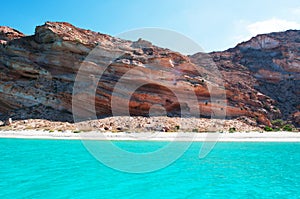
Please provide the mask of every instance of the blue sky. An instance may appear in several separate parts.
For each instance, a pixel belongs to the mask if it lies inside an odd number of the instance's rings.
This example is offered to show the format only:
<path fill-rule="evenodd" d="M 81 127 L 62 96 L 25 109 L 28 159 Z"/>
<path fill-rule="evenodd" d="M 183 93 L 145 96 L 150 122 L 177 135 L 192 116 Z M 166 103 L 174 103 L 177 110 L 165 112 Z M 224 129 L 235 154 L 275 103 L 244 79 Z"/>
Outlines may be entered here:
<path fill-rule="evenodd" d="M 66 0 L 38 1 L 34 0 L 28 1 L 5 1 L 1 2 L 0 25 L 10 26 L 26 34 L 33 34 L 35 26 L 43 24 L 46 21 L 67 21 L 79 27 L 89 29 L 108 34 L 114 35 L 134 29 L 149 27 L 154 27 L 172 30 L 180 33 L 190 38 L 201 46 L 206 52 L 222 50 L 233 47 L 239 42 L 246 40 L 257 34 L 290 29 L 300 29 L 300 0 L 284 0 L 280 1 L 272 0 L 245 0 L 241 1 L 231 0 L 209 0 L 205 1 L 199 0 L 188 0 L 184 1 L 176 0 L 149 0 L 107 1 L 96 0 L 88 1 Z"/>

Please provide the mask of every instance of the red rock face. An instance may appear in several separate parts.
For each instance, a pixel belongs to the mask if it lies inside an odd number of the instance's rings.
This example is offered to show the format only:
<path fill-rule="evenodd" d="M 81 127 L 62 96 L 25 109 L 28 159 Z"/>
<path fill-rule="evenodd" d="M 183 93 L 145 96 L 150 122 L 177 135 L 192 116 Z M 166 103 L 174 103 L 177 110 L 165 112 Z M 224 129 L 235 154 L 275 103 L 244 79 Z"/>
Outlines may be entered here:
<path fill-rule="evenodd" d="M 7 27 L 0 27 L 0 118 L 12 117 L 14 119 L 37 118 L 64 121 L 72 121 L 72 98 L 74 82 L 80 66 L 86 66 L 83 72 L 87 74 L 87 80 L 95 80 L 97 87 L 95 95 L 83 92 L 73 94 L 79 101 L 74 106 L 79 109 L 82 114 L 82 119 L 88 119 L 91 111 L 85 104 L 94 99 L 97 116 L 101 118 L 114 115 L 115 111 L 120 115 L 137 115 L 146 116 L 163 113 L 169 116 L 180 116 L 182 112 L 191 117 L 220 117 L 233 118 L 245 116 L 255 119 L 258 124 L 271 125 L 270 120 L 283 117 L 285 119 L 290 118 L 297 124 L 298 119 L 290 116 L 298 110 L 299 102 L 299 59 L 300 31 L 290 31 L 259 36 L 226 51 L 207 54 L 200 53 L 190 56 L 185 56 L 175 52 L 154 46 L 150 42 L 139 40 L 134 42 L 122 40 L 103 34 L 77 28 L 67 23 L 60 23 L 49 22 L 37 27 L 34 35 L 28 36 Z M 220 73 L 215 77 L 203 56 L 210 56 L 215 63 Z M 101 56 L 93 57 L 89 54 L 96 46 L 101 48 Z M 107 66 L 98 83 L 97 69 L 103 65 Z M 88 85 L 86 80 L 81 79 L 80 85 L 85 89 L 92 89 L 93 85 Z M 130 71 L 134 71 L 127 79 L 122 77 Z M 182 102 L 179 96 L 183 96 L 189 103 Z M 196 103 L 190 94 L 195 93 Z M 112 101 L 120 106 L 112 107 Z M 136 86 L 133 93 L 128 91 Z M 119 87 L 120 82 L 127 86 Z M 212 100 L 213 97 L 221 100 Z"/>
<path fill-rule="evenodd" d="M 25 36 L 24 34 L 16 30 L 9 27 L 4 26 L 0 26 L 0 40 L 5 41 L 9 41 L 11 40 L 20 38 Z M 4 41 L 3 43 L 5 43 Z"/>
<path fill-rule="evenodd" d="M 300 103 L 300 97 L 299 93 L 300 87 L 300 67 L 299 63 L 300 53 L 300 31 L 290 30 L 290 31 L 260 35 L 251 39 L 251 40 L 240 44 L 235 47 L 224 52 L 212 53 L 212 56 L 217 60 L 217 64 L 225 76 L 225 79 L 229 79 L 227 85 L 231 88 L 236 88 L 243 97 L 238 101 L 244 104 L 254 112 L 266 115 L 269 120 L 280 118 L 294 118 L 292 116 L 297 110 Z M 237 102 L 236 98 L 231 98 L 230 100 Z M 292 119 L 295 125 L 299 125 Z M 226 59 L 223 58 L 225 53 Z"/>

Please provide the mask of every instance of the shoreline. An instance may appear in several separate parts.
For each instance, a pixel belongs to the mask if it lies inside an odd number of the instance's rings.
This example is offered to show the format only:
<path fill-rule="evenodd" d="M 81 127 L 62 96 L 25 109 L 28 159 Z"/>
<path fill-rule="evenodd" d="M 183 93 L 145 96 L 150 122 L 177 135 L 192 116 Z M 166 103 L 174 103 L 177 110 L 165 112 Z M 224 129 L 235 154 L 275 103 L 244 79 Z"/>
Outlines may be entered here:
<path fill-rule="evenodd" d="M 25 139 L 32 139 L 55 140 L 85 140 L 118 141 L 179 141 L 202 142 L 300 142 L 300 132 L 255 132 L 215 133 L 204 133 L 176 132 L 143 132 L 139 133 L 119 132 L 102 132 L 92 131 L 88 132 L 74 133 L 70 131 L 62 132 L 55 132 L 36 130 L 27 130 L 15 131 L 10 130 L 6 131 L 0 131 L 0 138 Z"/>

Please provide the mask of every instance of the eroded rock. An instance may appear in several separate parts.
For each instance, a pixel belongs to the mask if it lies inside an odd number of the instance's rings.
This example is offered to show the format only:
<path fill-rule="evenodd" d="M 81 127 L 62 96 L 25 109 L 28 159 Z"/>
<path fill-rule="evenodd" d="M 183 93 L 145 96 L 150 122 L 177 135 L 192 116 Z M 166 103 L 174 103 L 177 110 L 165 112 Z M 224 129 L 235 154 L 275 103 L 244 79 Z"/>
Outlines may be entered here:
<path fill-rule="evenodd" d="M 298 117 L 290 117 L 298 111 L 300 90 L 299 49 L 300 31 L 291 31 L 261 35 L 224 52 L 200 53 L 190 56 L 186 56 L 176 52 L 155 46 L 149 42 L 141 39 L 134 42 L 123 40 L 107 35 L 75 27 L 68 23 L 49 22 L 37 27 L 34 35 L 28 36 L 8 27 L 0 27 L 0 114 L 0 119 L 4 120 L 8 118 L 19 119 L 39 118 L 60 121 L 73 122 L 72 108 L 78 108 L 83 120 L 88 120 L 92 109 L 85 104 L 90 103 L 89 99 L 95 99 L 95 107 L 97 116 L 101 118 L 113 116 L 115 111 L 120 115 L 128 115 L 128 111 L 132 116 L 148 116 L 155 104 L 162 108 L 162 113 L 175 117 L 180 116 L 184 112 L 185 117 L 208 117 L 231 118 L 246 117 L 250 119 L 248 123 L 255 125 L 270 125 L 270 121 L 277 118 L 290 119 L 297 125 Z M 83 90 L 90 89 L 96 84 L 95 98 L 91 93 L 82 92 L 74 94 L 81 100 L 72 106 L 72 98 L 74 82 L 78 71 L 81 66 L 85 66 L 83 72 L 88 75 L 79 83 Z M 175 95 L 179 93 L 188 98 L 191 92 L 195 93 L 198 103 L 181 103 Z M 214 77 L 211 68 L 210 57 L 218 68 L 219 77 Z M 94 57 L 88 55 L 97 46 L 101 53 Z M 104 66 L 108 66 L 101 76 L 92 73 L 100 69 Z M 210 96 L 217 96 L 223 100 L 211 101 Z M 139 84 L 134 93 L 129 93 L 129 89 Z M 121 80 L 126 87 L 116 87 Z M 112 95 L 117 106 L 112 108 Z M 108 123 L 101 128 L 112 128 Z M 128 104 L 125 96 L 131 96 Z M 194 110 L 200 110 L 200 115 Z M 125 73 L 127 78 L 122 78 Z"/>

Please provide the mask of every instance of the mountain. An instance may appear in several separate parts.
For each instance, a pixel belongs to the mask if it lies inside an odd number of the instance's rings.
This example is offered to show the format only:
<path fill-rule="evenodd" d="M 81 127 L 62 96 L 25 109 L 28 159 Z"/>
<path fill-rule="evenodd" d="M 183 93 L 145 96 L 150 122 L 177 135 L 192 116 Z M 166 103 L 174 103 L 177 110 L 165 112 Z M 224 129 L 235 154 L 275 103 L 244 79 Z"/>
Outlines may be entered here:
<path fill-rule="evenodd" d="M 186 56 L 168 49 L 158 47 L 145 40 L 131 41 L 124 40 L 104 34 L 78 28 L 68 23 L 54 22 L 47 22 L 41 26 L 37 26 L 34 35 L 27 36 L 18 31 L 8 27 L 0 27 L 0 119 L 4 120 L 8 118 L 18 119 L 39 118 L 58 121 L 65 121 L 74 122 L 73 113 L 76 121 L 93 119 L 93 111 L 98 118 L 120 115 L 147 116 L 165 113 L 172 118 L 178 116 L 191 117 L 238 118 L 254 126 L 272 126 L 271 121 L 281 119 L 300 127 L 300 31 L 296 30 L 260 35 L 223 52 L 202 53 Z"/>
<path fill-rule="evenodd" d="M 210 53 L 217 64 L 220 71 L 222 71 L 225 80 L 228 80 L 229 89 L 239 93 L 237 99 L 229 94 L 226 96 L 234 103 L 238 103 L 262 114 L 266 115 L 269 120 L 274 120 L 280 118 L 292 121 L 295 125 L 299 126 L 300 118 L 300 80 L 300 30 L 287 30 L 289 31 L 259 35 L 246 42 L 237 45 L 236 47 L 223 52 Z"/>

